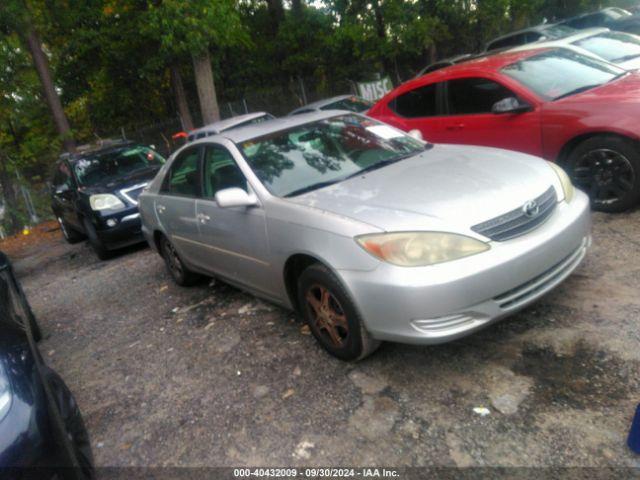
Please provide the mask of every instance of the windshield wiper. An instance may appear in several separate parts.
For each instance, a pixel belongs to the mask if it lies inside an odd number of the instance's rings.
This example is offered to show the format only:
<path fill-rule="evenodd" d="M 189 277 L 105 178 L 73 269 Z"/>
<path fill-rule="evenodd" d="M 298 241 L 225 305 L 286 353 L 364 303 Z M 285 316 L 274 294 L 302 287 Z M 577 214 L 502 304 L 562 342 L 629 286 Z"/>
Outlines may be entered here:
<path fill-rule="evenodd" d="M 592 84 L 590 85 L 582 86 L 570 91 L 563 94 L 553 99 L 554 101 L 583 92 L 600 86 L 603 84 Z"/>
<path fill-rule="evenodd" d="M 416 154 L 420 152 L 412 152 L 407 154 L 380 161 L 351 174 L 345 177 L 344 176 L 344 180 L 356 177 L 363 174 L 389 165 L 406 159 L 416 155 Z"/>
<path fill-rule="evenodd" d="M 337 179 L 319 182 L 306 186 L 288 193 L 283 197 L 292 197 L 296 196 L 315 190 L 328 186 L 341 182 L 345 178 L 339 178 Z"/>

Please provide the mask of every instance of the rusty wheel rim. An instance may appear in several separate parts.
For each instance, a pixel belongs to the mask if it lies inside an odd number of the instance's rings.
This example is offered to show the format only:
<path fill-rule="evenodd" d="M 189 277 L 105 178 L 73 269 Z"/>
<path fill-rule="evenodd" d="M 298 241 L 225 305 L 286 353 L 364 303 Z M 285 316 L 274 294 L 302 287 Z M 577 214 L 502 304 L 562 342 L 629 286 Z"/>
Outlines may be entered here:
<path fill-rule="evenodd" d="M 339 348 L 345 346 L 349 333 L 349 328 L 346 315 L 340 303 L 326 286 L 315 284 L 307 290 L 305 297 L 312 325 L 316 331 L 334 346 Z"/>

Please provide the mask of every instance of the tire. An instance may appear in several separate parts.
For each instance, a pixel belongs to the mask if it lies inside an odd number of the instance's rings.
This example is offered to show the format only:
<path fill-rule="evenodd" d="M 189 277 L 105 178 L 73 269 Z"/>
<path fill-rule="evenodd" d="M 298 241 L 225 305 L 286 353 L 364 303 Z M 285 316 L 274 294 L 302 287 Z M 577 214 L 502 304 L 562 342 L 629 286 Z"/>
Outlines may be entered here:
<path fill-rule="evenodd" d="M 32 313 L 28 315 L 28 320 L 32 335 L 33 338 L 35 342 L 39 342 L 42 338 L 42 332 L 40 327 Z"/>
<path fill-rule="evenodd" d="M 100 260 L 106 260 L 111 257 L 111 253 L 100 239 L 97 234 L 95 228 L 89 219 L 83 218 L 83 224 L 88 240 L 94 252 Z"/>
<path fill-rule="evenodd" d="M 575 185 L 590 196 L 592 209 L 605 212 L 621 212 L 629 209 L 636 205 L 640 199 L 640 149 L 632 140 L 612 135 L 599 135 L 586 140 L 573 149 L 563 165 Z"/>
<path fill-rule="evenodd" d="M 70 440 L 73 452 L 80 468 L 80 478 L 91 479 L 95 476 L 93 457 L 89 435 L 85 425 L 79 408 L 72 394 L 64 382 L 57 373 L 50 369 L 47 369 L 45 378 L 49 385 L 54 398 L 54 401 L 63 423 L 66 435 Z"/>
<path fill-rule="evenodd" d="M 68 243 L 73 244 L 77 243 L 85 238 L 80 232 L 78 232 L 71 227 L 59 216 L 56 217 L 64 238 Z"/>
<path fill-rule="evenodd" d="M 161 253 L 166 265 L 168 271 L 175 283 L 181 286 L 192 286 L 200 280 L 201 276 L 189 270 L 185 265 L 175 248 L 166 236 L 162 235 L 160 242 Z"/>
<path fill-rule="evenodd" d="M 298 304 L 303 316 L 315 338 L 325 350 L 335 357 L 348 361 L 354 361 L 361 360 L 375 351 L 379 346 L 381 342 L 370 337 L 350 296 L 336 276 L 327 268 L 320 264 L 314 264 L 305 269 L 298 280 Z"/>

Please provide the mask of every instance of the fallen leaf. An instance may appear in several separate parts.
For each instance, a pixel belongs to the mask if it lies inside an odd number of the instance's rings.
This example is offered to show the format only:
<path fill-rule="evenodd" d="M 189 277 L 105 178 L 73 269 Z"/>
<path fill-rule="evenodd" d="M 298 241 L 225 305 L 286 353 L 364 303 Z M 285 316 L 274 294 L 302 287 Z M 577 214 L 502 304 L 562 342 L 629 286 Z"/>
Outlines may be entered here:
<path fill-rule="evenodd" d="M 282 396 L 282 398 L 283 400 L 288 398 L 294 395 L 295 393 L 294 389 L 288 389 Z"/>

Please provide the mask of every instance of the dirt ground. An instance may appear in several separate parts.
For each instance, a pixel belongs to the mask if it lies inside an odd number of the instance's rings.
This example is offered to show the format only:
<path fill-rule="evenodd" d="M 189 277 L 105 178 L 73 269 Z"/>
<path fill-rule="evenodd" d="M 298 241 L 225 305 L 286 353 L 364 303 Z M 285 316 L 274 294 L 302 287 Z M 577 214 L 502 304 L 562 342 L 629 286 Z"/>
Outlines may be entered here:
<path fill-rule="evenodd" d="M 640 211 L 619 215 L 594 214 L 594 244 L 581 268 L 558 289 L 523 312 L 466 339 L 433 348 L 388 344 L 360 364 L 343 363 L 326 355 L 293 315 L 217 281 L 186 289 L 173 285 L 159 256 L 144 247 L 129 249 L 110 261 L 99 262 L 85 244 L 67 245 L 59 233 L 14 253 L 15 266 L 46 336 L 40 347 L 47 361 L 64 377 L 75 394 L 87 422 L 98 466 L 281 466 L 304 465 L 341 466 L 593 466 L 640 467 L 640 461 L 624 445 L 633 413 L 640 398 Z"/>

